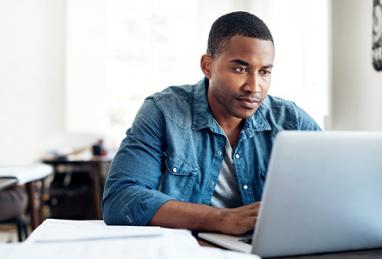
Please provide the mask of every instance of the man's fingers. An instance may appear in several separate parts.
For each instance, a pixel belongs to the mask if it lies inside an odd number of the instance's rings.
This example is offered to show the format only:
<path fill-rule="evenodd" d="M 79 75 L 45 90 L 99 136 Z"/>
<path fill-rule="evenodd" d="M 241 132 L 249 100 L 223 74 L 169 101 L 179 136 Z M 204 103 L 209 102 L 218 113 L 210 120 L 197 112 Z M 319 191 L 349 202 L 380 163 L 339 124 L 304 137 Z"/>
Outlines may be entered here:
<path fill-rule="evenodd" d="M 261 202 L 257 202 L 247 205 L 245 205 L 239 208 L 250 208 L 248 209 L 253 208 L 259 208 L 261 206 Z"/>
<path fill-rule="evenodd" d="M 261 204 L 262 203 L 259 202 L 255 203 L 247 205 L 237 208 L 237 209 L 241 211 L 243 215 L 253 216 L 257 216 L 260 208 Z"/>
<path fill-rule="evenodd" d="M 251 230 L 251 228 L 254 228 L 257 221 L 257 218 L 259 217 L 255 216 L 249 216 L 251 217 L 247 217 L 247 222 L 249 223 L 246 223 L 250 226 L 249 230 Z"/>

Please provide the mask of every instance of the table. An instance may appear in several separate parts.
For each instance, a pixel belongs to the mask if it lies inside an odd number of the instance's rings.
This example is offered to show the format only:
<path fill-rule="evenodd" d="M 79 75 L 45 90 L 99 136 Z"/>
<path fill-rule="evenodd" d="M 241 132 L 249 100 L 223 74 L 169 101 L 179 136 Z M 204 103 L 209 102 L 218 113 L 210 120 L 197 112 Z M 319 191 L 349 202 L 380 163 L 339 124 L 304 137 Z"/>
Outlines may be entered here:
<path fill-rule="evenodd" d="M 0 177 L 0 191 L 16 186 L 18 181 L 17 182 L 17 178 L 13 177 Z"/>
<path fill-rule="evenodd" d="M 41 206 L 37 207 L 35 198 L 36 194 L 34 191 L 34 186 L 36 182 L 44 180 L 48 176 L 53 172 L 51 167 L 47 165 L 39 164 L 32 164 L 30 165 L 24 165 L 4 166 L 0 166 L 0 177 L 14 177 L 17 181 L 18 186 L 25 185 L 27 193 L 31 219 L 31 226 L 32 230 L 36 228 L 42 221 L 42 215 Z"/>
<path fill-rule="evenodd" d="M 70 156 L 65 159 L 49 158 L 45 158 L 40 161 L 47 164 L 53 166 L 55 174 L 56 172 L 57 174 L 59 166 L 65 165 L 70 166 L 84 166 L 88 165 L 91 168 L 89 172 L 91 179 L 93 203 L 95 211 L 95 219 L 103 219 L 101 205 L 103 188 L 104 176 L 104 165 L 108 166 L 111 162 L 112 158 L 109 156 L 100 156 L 78 157 L 70 157 Z"/>
<path fill-rule="evenodd" d="M 349 251 L 333 253 L 318 254 L 312 255 L 291 256 L 281 257 L 274 257 L 272 258 L 289 259 L 342 259 L 340 258 L 347 259 L 364 259 L 362 258 L 373 259 L 382 258 L 382 248 L 378 248 L 380 249 L 359 250 L 355 251 Z M 197 238 L 199 245 L 206 247 L 212 247 L 224 249 L 218 246 L 207 241 L 203 240 Z"/>
<path fill-rule="evenodd" d="M 330 253 L 315 255 L 296 256 L 292 257 L 280 257 L 278 258 L 289 259 L 318 259 L 316 258 L 323 259 L 337 259 L 341 258 L 345 259 L 359 259 L 366 258 L 371 259 L 378 258 L 382 258 L 382 248 L 380 249 L 361 250 L 355 251 L 351 251 L 334 253 Z"/>
<path fill-rule="evenodd" d="M 0 246 L 1 259 L 30 258 L 49 259 L 53 258 L 94 259 L 112 258 L 115 259 L 138 258 L 153 259 L 193 259 L 197 258 L 220 259 L 242 259 L 248 257 L 240 253 L 233 253 L 226 250 L 200 247 L 189 231 L 184 230 L 155 227 L 129 226 L 106 226 L 104 222 L 100 220 L 69 220 L 47 219 L 31 234 L 25 242 L 18 245 L 8 245 Z M 258 257 L 251 256 L 252 259 L 258 259 Z"/>

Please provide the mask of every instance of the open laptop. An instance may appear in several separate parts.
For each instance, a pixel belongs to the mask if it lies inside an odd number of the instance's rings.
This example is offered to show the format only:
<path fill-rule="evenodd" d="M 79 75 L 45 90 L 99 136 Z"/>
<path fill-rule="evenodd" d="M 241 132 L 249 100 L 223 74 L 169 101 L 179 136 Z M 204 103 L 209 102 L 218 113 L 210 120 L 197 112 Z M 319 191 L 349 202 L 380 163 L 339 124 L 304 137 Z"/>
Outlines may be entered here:
<path fill-rule="evenodd" d="M 272 152 L 258 220 L 254 231 L 252 244 L 244 243 L 246 237 L 238 237 L 212 233 L 199 233 L 199 237 L 232 250 L 257 254 L 264 257 L 296 255 L 365 249 L 382 247 L 382 133 L 370 132 L 304 132 L 284 131 L 277 135 Z"/>

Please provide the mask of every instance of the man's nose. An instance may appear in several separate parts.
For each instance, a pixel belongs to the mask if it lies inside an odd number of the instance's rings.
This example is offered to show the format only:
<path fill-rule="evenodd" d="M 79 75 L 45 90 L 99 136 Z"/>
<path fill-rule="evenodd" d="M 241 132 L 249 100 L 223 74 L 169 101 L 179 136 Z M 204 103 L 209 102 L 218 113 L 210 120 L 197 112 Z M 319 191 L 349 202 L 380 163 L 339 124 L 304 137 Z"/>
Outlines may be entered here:
<path fill-rule="evenodd" d="M 244 86 L 244 90 L 248 92 L 254 93 L 258 93 L 262 91 L 261 90 L 260 82 L 256 74 L 257 73 L 253 73 L 248 75 L 246 82 Z"/>

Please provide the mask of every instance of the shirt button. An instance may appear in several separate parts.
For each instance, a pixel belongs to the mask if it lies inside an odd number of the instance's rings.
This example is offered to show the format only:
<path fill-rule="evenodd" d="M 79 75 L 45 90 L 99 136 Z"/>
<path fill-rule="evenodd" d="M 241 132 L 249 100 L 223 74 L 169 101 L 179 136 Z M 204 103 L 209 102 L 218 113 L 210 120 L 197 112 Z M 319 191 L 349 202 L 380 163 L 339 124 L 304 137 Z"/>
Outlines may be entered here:
<path fill-rule="evenodd" d="M 177 172 L 177 168 L 173 168 L 172 170 L 175 174 Z"/>
<path fill-rule="evenodd" d="M 218 155 L 221 156 L 222 154 L 222 152 L 220 151 L 218 151 Z"/>
<path fill-rule="evenodd" d="M 243 185 L 243 189 L 246 190 L 248 189 L 248 185 Z"/>
<path fill-rule="evenodd" d="M 237 154 L 235 155 L 236 159 L 239 159 L 241 157 L 239 156 L 241 155 Z"/>

